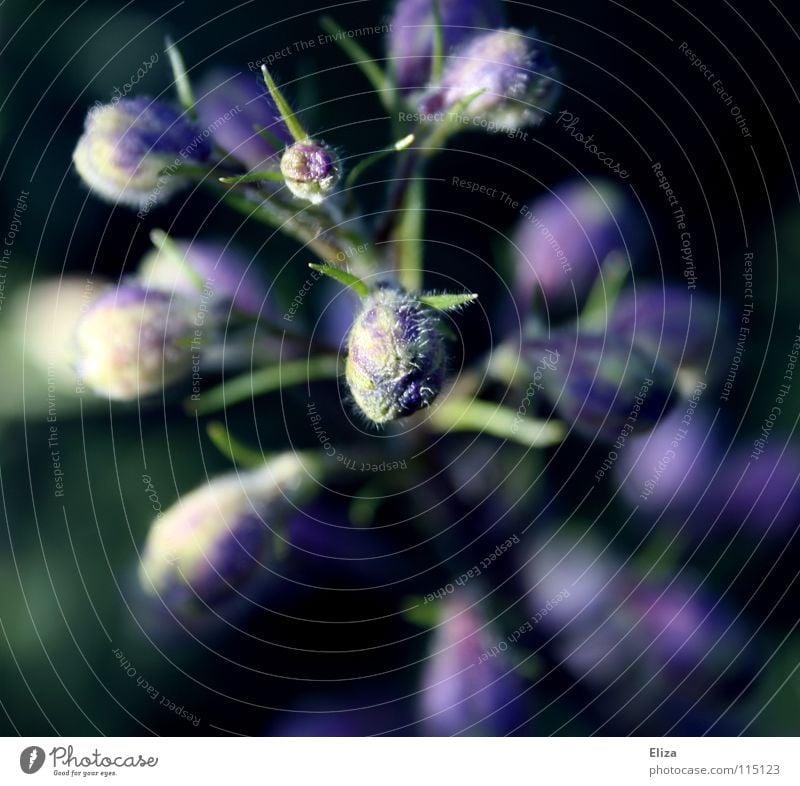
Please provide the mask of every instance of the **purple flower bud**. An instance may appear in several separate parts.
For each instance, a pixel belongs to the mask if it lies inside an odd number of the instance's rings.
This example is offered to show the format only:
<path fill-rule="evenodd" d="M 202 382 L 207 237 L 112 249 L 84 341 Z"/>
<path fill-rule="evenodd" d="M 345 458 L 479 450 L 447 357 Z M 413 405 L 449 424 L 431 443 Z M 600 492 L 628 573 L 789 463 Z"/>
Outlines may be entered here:
<path fill-rule="evenodd" d="M 553 334 L 550 339 L 528 339 L 524 350 L 526 358 L 541 391 L 555 407 L 560 417 L 586 438 L 611 442 L 651 428 L 664 416 L 673 402 L 674 379 L 672 371 L 657 363 L 637 346 L 623 346 L 611 336 L 577 335 L 565 330 Z"/>
<path fill-rule="evenodd" d="M 308 494 L 311 480 L 296 454 L 285 453 L 270 461 L 262 468 L 242 473 L 234 472 L 217 478 L 186 495 L 156 519 L 148 535 L 139 567 L 140 584 L 146 593 L 158 597 L 175 609 L 188 608 L 196 601 L 212 603 L 234 594 L 272 557 L 276 536 L 295 512 L 296 503 Z"/>
<path fill-rule="evenodd" d="M 567 303 L 581 302 L 588 293 L 609 254 L 618 249 L 627 257 L 637 248 L 641 237 L 641 215 L 636 204 L 622 187 L 609 181 L 587 182 L 581 178 L 560 183 L 553 191 L 539 198 L 526 208 L 515 235 L 516 255 L 514 271 L 514 292 L 520 309 L 524 314 L 529 311 L 533 295 L 538 291 L 547 299 Z"/>
<path fill-rule="evenodd" d="M 744 627 L 723 606 L 682 579 L 661 583 L 639 578 L 631 563 L 626 564 L 585 535 L 574 541 L 567 534 L 540 535 L 532 557 L 525 562 L 524 576 L 531 589 L 528 606 L 535 619 L 540 619 L 555 656 L 572 674 L 594 690 L 602 688 L 612 715 L 627 715 L 640 721 L 654 713 L 662 702 L 694 702 L 705 694 L 704 701 L 711 702 L 725 692 L 727 684 L 744 676 L 753 664 L 745 647 Z M 675 721 L 667 703 L 665 714 Z"/>
<path fill-rule="evenodd" d="M 441 390 L 445 375 L 446 361 L 444 343 L 436 314 L 413 297 L 394 288 L 380 287 L 365 298 L 349 334 L 346 377 L 353 399 L 365 416 L 378 425 L 410 415 L 431 403 Z"/>
<path fill-rule="evenodd" d="M 333 190 L 339 181 L 340 169 L 339 159 L 329 147 L 324 144 L 310 140 L 294 143 L 286 149 L 281 159 L 280 168 L 288 188 L 296 197 L 307 200 L 314 204 L 320 204 Z"/>
<path fill-rule="evenodd" d="M 191 270 L 195 271 L 211 296 L 213 303 L 226 306 L 231 302 L 237 310 L 256 316 L 263 310 L 267 294 L 267 289 L 258 271 L 247 256 L 223 242 L 195 241 L 177 241 L 173 243 L 183 256 L 183 262 L 173 254 L 160 249 L 151 250 L 140 262 L 137 277 L 146 288 L 177 294 L 196 300 L 202 293 L 198 282 L 191 274 Z"/>
<path fill-rule="evenodd" d="M 800 451 L 792 445 L 782 444 L 775 434 L 775 444 L 737 446 L 723 463 L 709 491 L 721 515 L 721 520 L 732 530 L 743 525 L 745 530 L 760 538 L 764 534 L 777 540 L 785 540 L 796 532 L 800 518 Z"/>
<path fill-rule="evenodd" d="M 554 79 L 556 71 L 542 45 L 519 30 L 510 29 L 478 34 L 448 57 L 441 83 L 433 87 L 423 99 L 420 108 L 424 114 L 447 113 L 458 108 L 463 117 L 471 120 L 463 127 L 481 127 L 487 130 L 509 131 L 529 125 L 538 125 L 543 121 L 557 98 L 558 86 Z M 461 105 L 480 90 L 484 91 L 461 109 Z"/>
<path fill-rule="evenodd" d="M 619 455 L 615 470 L 622 494 L 630 503 L 656 515 L 668 510 L 687 515 L 699 503 L 706 510 L 703 498 L 712 474 L 717 468 L 722 455 L 721 445 L 716 432 L 712 431 L 712 420 L 704 413 L 696 412 L 690 400 L 684 398 L 677 401 L 674 409 L 648 434 L 634 436 Z"/>
<path fill-rule="evenodd" d="M 142 207 L 164 201 L 189 182 L 180 173 L 181 164 L 201 165 L 208 160 L 211 150 L 210 144 L 200 129 L 168 106 L 146 98 L 126 99 L 91 109 L 87 116 L 84 131 L 73 154 L 73 160 L 78 173 L 92 190 L 107 200 Z"/>
<path fill-rule="evenodd" d="M 278 157 L 285 144 L 292 144 L 292 137 L 260 76 L 219 70 L 211 73 L 202 81 L 198 93 L 197 110 L 200 121 L 204 127 L 212 129 L 214 142 L 251 171 L 263 171 L 277 167 Z M 275 145 L 258 133 L 262 128 L 275 138 Z"/>
<path fill-rule="evenodd" d="M 190 344 L 194 329 L 193 312 L 185 302 L 162 292 L 148 290 L 136 284 L 124 284 L 94 301 L 79 322 L 75 335 L 77 358 L 76 370 L 87 386 L 110 399 L 131 400 L 157 392 L 181 378 L 191 368 L 192 356 Z"/>
<path fill-rule="evenodd" d="M 624 291 L 616 303 L 610 323 L 616 334 L 634 341 L 652 356 L 662 358 L 675 368 L 688 368 L 704 372 L 710 363 L 715 344 L 727 343 L 728 314 L 717 301 L 706 295 L 690 291 L 679 285 L 656 286 L 646 285 Z"/>
<path fill-rule="evenodd" d="M 420 711 L 422 724 L 426 734 L 433 736 L 474 735 L 498 736 L 508 734 L 527 719 L 523 706 L 525 686 L 514 671 L 513 663 L 505 653 L 511 645 L 505 638 L 486 626 L 482 617 L 466 599 L 452 596 L 441 602 L 441 620 L 434 633 L 424 671 Z"/>
<path fill-rule="evenodd" d="M 430 81 L 434 46 L 435 18 L 432 0 L 401 0 L 397 4 L 392 20 L 389 52 L 398 88 L 407 92 L 426 88 Z M 439 0 L 445 54 L 474 34 L 477 30 L 499 28 L 505 22 L 501 3 L 497 0 Z"/>

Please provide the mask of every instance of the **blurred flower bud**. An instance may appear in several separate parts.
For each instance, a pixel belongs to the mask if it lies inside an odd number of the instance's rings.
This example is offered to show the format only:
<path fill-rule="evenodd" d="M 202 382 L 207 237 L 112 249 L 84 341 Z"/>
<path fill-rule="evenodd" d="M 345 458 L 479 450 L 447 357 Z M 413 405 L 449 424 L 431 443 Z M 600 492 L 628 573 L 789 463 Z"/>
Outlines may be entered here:
<path fill-rule="evenodd" d="M 431 76 L 436 21 L 433 8 L 433 0 L 399 0 L 392 19 L 389 52 L 398 88 L 403 91 L 421 90 L 428 87 Z M 445 54 L 483 28 L 493 29 L 501 27 L 505 20 L 500 0 L 439 0 L 440 11 Z"/>
<path fill-rule="evenodd" d="M 87 115 L 84 131 L 73 154 L 73 160 L 77 171 L 90 188 L 105 199 L 142 208 L 164 201 L 189 182 L 180 173 L 181 164 L 201 165 L 210 157 L 211 147 L 201 130 L 168 106 L 146 98 L 122 99 L 115 103 L 94 107 Z"/>
<path fill-rule="evenodd" d="M 59 278 L 48 278 L 37 281 L 23 295 L 17 292 L 13 305 L 13 333 L 23 340 L 25 357 L 40 370 L 58 381 L 67 382 L 74 388 L 75 378 L 73 337 L 78 322 L 94 301 L 111 285 L 105 279 L 85 276 L 70 275 Z"/>
<path fill-rule="evenodd" d="M 524 685 L 514 671 L 513 663 L 506 653 L 511 646 L 507 640 L 487 627 L 481 615 L 466 597 L 451 596 L 441 602 L 440 624 L 435 629 L 424 670 L 421 700 L 421 721 L 426 734 L 430 736 L 478 735 L 499 736 L 511 733 L 529 717 L 523 706 L 525 700 Z"/>
<path fill-rule="evenodd" d="M 78 324 L 75 335 L 77 358 L 76 369 L 84 383 L 100 394 L 112 399 L 131 400 L 154 393 L 177 381 L 190 369 L 192 361 L 191 339 L 194 329 L 192 311 L 185 302 L 162 292 L 148 290 L 136 284 L 126 283 L 102 296 L 91 305 Z"/>
<path fill-rule="evenodd" d="M 515 235 L 514 295 L 523 314 L 529 311 L 534 293 L 538 291 L 549 301 L 580 304 L 588 293 L 609 254 L 618 249 L 628 259 L 640 243 L 642 217 L 636 204 L 622 187 L 607 180 L 591 182 L 581 179 L 564 181 L 551 192 L 542 196 L 525 209 Z"/>
<path fill-rule="evenodd" d="M 721 344 L 727 350 L 729 330 L 729 316 L 720 303 L 709 296 L 688 290 L 685 286 L 672 284 L 665 286 L 648 285 L 627 290 L 621 294 L 615 305 L 610 324 L 615 333 L 641 346 L 650 356 L 663 359 L 675 368 L 690 369 L 703 373 L 707 371 L 716 344 L 718 356 Z"/>
<path fill-rule="evenodd" d="M 285 453 L 271 460 L 262 468 L 246 472 L 234 472 L 217 478 L 186 495 L 156 519 L 147 537 L 139 568 L 140 583 L 146 593 L 160 598 L 171 607 L 180 609 L 196 601 L 211 603 L 236 592 L 273 554 L 276 535 L 296 512 L 295 505 L 308 495 L 312 481 L 297 454 Z"/>
<path fill-rule="evenodd" d="M 564 331 L 554 333 L 549 339 L 528 339 L 524 351 L 536 385 L 555 407 L 560 417 L 586 438 L 624 444 L 631 435 L 652 428 L 666 413 L 673 402 L 674 374 L 636 346 L 623 346 L 611 336 L 582 335 Z"/>
<path fill-rule="evenodd" d="M 327 145 L 310 140 L 294 143 L 286 149 L 281 159 L 280 166 L 287 186 L 294 196 L 307 200 L 314 204 L 319 204 L 333 191 L 339 180 L 340 169 L 338 157 Z"/>
<path fill-rule="evenodd" d="M 147 253 L 140 262 L 136 277 L 145 287 L 197 299 L 202 293 L 199 283 L 191 274 L 193 270 L 208 290 L 213 292 L 212 301 L 226 306 L 230 303 L 240 311 L 254 316 L 259 314 L 264 307 L 267 296 L 267 289 L 257 269 L 247 256 L 223 242 L 173 240 L 174 246 L 183 257 L 183 261 L 165 249 L 155 249 Z"/>
<path fill-rule="evenodd" d="M 213 141 L 234 159 L 240 162 L 251 171 L 264 171 L 271 168 L 277 168 L 278 156 L 286 144 L 291 144 L 292 137 L 263 81 L 259 75 L 216 70 L 203 79 L 198 90 L 197 112 L 203 127 L 213 129 Z M 273 144 L 258 132 L 264 130 L 275 139 Z"/>
<path fill-rule="evenodd" d="M 800 519 L 800 451 L 793 444 L 780 444 L 775 434 L 775 444 L 736 446 L 722 464 L 709 491 L 721 515 L 721 520 L 731 529 L 742 527 L 754 536 L 764 536 L 779 541 L 787 540 L 796 533 Z"/>
<path fill-rule="evenodd" d="M 537 537 L 531 558 L 525 559 L 523 573 L 530 590 L 528 607 L 535 619 L 540 619 L 555 659 L 586 687 L 605 696 L 599 711 L 607 714 L 606 724 L 618 717 L 634 718 L 646 729 L 657 731 L 664 722 L 669 729 L 680 723 L 676 709 L 702 702 L 688 722 L 693 722 L 707 711 L 711 724 L 716 703 L 730 701 L 731 686 L 752 676 L 753 661 L 743 623 L 736 620 L 719 600 L 705 595 L 684 577 L 664 584 L 640 578 L 633 562 L 620 560 L 609 548 L 583 534 L 573 537 L 563 531 Z"/>
<path fill-rule="evenodd" d="M 622 494 L 632 506 L 638 506 L 656 516 L 667 510 L 686 515 L 696 507 L 706 508 L 703 498 L 712 474 L 716 471 L 723 453 L 710 416 L 694 410 L 694 401 L 678 398 L 674 409 L 663 418 L 650 433 L 634 436 L 619 457 L 615 470 Z"/>
<path fill-rule="evenodd" d="M 449 56 L 440 83 L 432 87 L 421 103 L 420 110 L 427 115 L 458 110 L 463 116 L 455 119 L 466 128 L 481 128 L 485 130 L 507 132 L 529 125 L 539 125 L 556 100 L 558 87 L 554 79 L 556 71 L 542 45 L 520 31 L 509 29 L 478 34 Z M 475 95 L 467 106 L 462 104 Z"/>
<path fill-rule="evenodd" d="M 364 298 L 349 335 L 346 377 L 353 398 L 364 415 L 378 425 L 410 415 L 431 403 L 439 393 L 444 380 L 446 364 L 445 347 L 436 314 L 413 297 L 392 287 L 380 287 Z"/>

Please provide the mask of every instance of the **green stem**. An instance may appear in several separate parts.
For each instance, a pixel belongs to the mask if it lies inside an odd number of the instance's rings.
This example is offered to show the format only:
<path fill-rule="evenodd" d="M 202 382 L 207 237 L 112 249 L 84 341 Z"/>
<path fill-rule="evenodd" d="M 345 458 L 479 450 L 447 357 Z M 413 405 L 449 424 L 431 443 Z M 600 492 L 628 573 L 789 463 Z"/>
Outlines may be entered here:
<path fill-rule="evenodd" d="M 434 408 L 428 421 L 438 432 L 466 431 L 490 434 L 501 439 L 513 441 L 530 448 L 543 448 L 558 444 L 563 441 L 566 431 L 564 424 L 557 421 L 540 421 L 494 403 L 475 399 L 466 399 L 450 397 Z"/>
<path fill-rule="evenodd" d="M 339 371 L 339 361 L 337 356 L 324 355 L 300 360 L 283 362 L 235 377 L 200 395 L 198 399 L 185 401 L 185 406 L 188 411 L 202 415 L 221 410 L 238 403 L 287 387 L 313 381 L 337 378 Z"/>

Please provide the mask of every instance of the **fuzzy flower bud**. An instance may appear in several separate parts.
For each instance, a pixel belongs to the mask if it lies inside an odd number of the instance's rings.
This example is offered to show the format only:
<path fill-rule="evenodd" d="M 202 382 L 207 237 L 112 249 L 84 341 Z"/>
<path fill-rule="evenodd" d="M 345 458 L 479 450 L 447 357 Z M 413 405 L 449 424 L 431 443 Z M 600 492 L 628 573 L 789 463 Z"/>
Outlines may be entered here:
<path fill-rule="evenodd" d="M 524 686 L 515 673 L 507 652 L 513 645 L 486 625 L 482 615 L 463 597 L 453 596 L 441 602 L 441 620 L 433 637 L 423 676 L 423 691 L 421 695 L 421 714 L 425 733 L 432 736 L 477 735 L 497 736 L 509 733 L 530 716 L 523 708 L 525 697 Z"/>
<path fill-rule="evenodd" d="M 164 201 L 189 182 L 179 174 L 181 164 L 201 165 L 210 157 L 211 145 L 197 127 L 168 106 L 145 98 L 123 100 L 91 109 L 87 116 L 84 131 L 73 154 L 73 160 L 78 173 L 92 190 L 105 199 L 137 207 L 143 207 Z"/>
<path fill-rule="evenodd" d="M 193 314 L 185 302 L 162 292 L 148 290 L 136 284 L 124 284 L 117 289 L 106 293 L 94 302 L 83 316 L 76 329 L 77 372 L 85 383 L 99 394 L 118 400 L 131 400 L 154 393 L 180 379 L 191 367 L 190 341 L 194 331 Z"/>
<path fill-rule="evenodd" d="M 306 473 L 299 458 L 294 453 L 285 453 L 256 470 L 224 475 L 189 493 L 156 519 L 148 535 L 139 568 L 139 580 L 145 592 L 160 598 L 172 607 L 183 607 L 198 599 L 203 602 L 214 602 L 235 591 L 272 556 L 276 528 L 281 528 L 295 512 L 295 504 L 307 494 L 312 480 Z"/>
<path fill-rule="evenodd" d="M 277 165 L 279 154 L 285 144 L 291 144 L 292 137 L 275 104 L 268 92 L 260 76 L 216 70 L 201 81 L 198 91 L 197 111 L 202 126 L 213 129 L 213 141 L 233 158 L 252 171 L 263 171 Z M 275 139 L 273 144 L 260 134 L 262 129 Z"/>
<path fill-rule="evenodd" d="M 527 341 L 525 351 L 528 362 L 535 371 L 538 386 L 564 420 L 587 438 L 613 442 L 621 437 L 652 428 L 666 413 L 673 402 L 674 371 L 657 363 L 647 353 L 635 346 L 624 346 L 612 336 L 577 335 L 566 330 L 547 339 L 531 339 Z"/>
<path fill-rule="evenodd" d="M 432 0 L 401 0 L 397 4 L 392 20 L 389 52 L 398 88 L 405 92 L 428 88 L 431 75 L 435 28 L 435 17 Z M 439 5 L 445 54 L 481 29 L 493 29 L 501 27 L 505 20 L 500 0 L 439 0 Z"/>
<path fill-rule="evenodd" d="M 435 313 L 410 295 L 390 287 L 381 287 L 364 299 L 349 335 L 346 377 L 351 394 L 361 411 L 374 423 L 381 424 L 410 415 L 431 403 L 439 393 L 444 380 L 446 362 L 444 342 Z"/>
<path fill-rule="evenodd" d="M 331 193 L 338 183 L 340 171 L 339 160 L 335 153 L 327 146 L 309 139 L 301 142 L 296 142 L 286 149 L 279 164 L 287 186 L 296 197 L 307 200 L 314 204 L 319 204 Z"/>
<path fill-rule="evenodd" d="M 478 34 L 449 57 L 441 81 L 423 99 L 420 110 L 427 115 L 453 111 L 477 93 L 483 91 L 459 111 L 463 117 L 458 118 L 465 128 L 471 127 L 508 132 L 529 125 L 539 125 L 557 97 L 558 87 L 553 78 L 556 71 L 544 49 L 532 38 L 513 28 Z"/>
<path fill-rule="evenodd" d="M 267 289 L 254 264 L 243 254 L 223 242 L 193 241 L 176 241 L 173 246 L 183 255 L 183 261 L 173 253 L 160 249 L 154 249 L 143 257 L 138 268 L 137 277 L 148 289 L 155 289 L 196 299 L 201 293 L 198 280 L 190 274 L 192 270 L 213 293 L 214 304 L 226 305 L 232 303 L 235 308 L 244 313 L 258 315 L 263 308 L 267 297 Z"/>

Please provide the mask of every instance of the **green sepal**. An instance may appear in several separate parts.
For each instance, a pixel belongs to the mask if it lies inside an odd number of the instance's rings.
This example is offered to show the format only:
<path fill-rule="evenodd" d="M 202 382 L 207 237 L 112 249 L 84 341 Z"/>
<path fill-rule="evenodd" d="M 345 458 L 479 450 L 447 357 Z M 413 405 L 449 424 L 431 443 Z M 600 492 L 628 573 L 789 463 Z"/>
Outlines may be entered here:
<path fill-rule="evenodd" d="M 182 55 L 177 47 L 168 35 L 165 39 L 165 51 L 168 57 L 174 80 L 179 101 L 186 111 L 189 112 L 193 119 L 196 119 L 196 100 L 191 85 Z"/>
<path fill-rule="evenodd" d="M 430 293 L 421 295 L 418 298 L 420 302 L 436 310 L 445 311 L 457 310 L 472 303 L 478 298 L 477 294 L 470 293 L 462 294 L 449 294 L 451 293 L 437 294 Z"/>
<path fill-rule="evenodd" d="M 277 107 L 283 120 L 292 136 L 296 142 L 302 142 L 309 139 L 309 135 L 305 130 L 276 84 L 269 72 L 266 65 L 262 65 L 261 69 L 266 84 L 271 96 Z"/>
<path fill-rule="evenodd" d="M 352 274 L 341 268 L 329 265 L 310 263 L 309 268 L 319 272 L 354 290 L 361 298 L 366 297 L 369 293 L 369 287 L 360 279 Z"/>
<path fill-rule="evenodd" d="M 193 267 L 188 262 L 185 255 L 168 234 L 162 230 L 155 229 L 150 232 L 150 240 L 158 251 L 168 255 L 178 262 L 200 292 L 206 287 L 206 282 L 200 273 Z"/>

